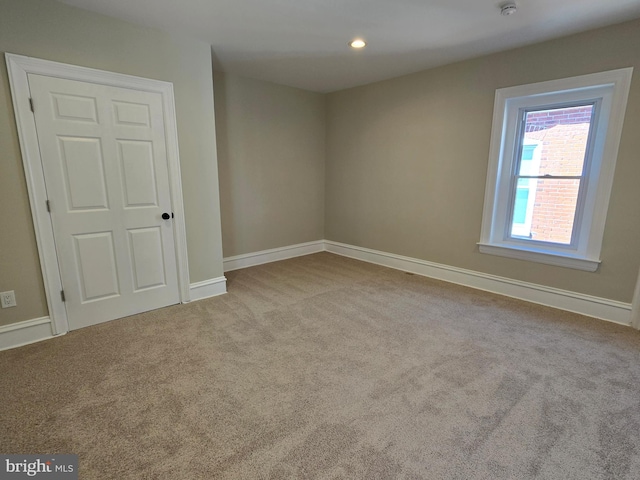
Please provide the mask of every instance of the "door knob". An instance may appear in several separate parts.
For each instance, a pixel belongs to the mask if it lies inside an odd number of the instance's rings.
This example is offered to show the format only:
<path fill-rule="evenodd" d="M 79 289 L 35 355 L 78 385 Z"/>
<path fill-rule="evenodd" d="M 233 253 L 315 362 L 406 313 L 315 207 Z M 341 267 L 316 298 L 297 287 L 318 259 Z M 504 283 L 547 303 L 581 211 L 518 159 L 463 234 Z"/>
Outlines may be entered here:
<path fill-rule="evenodd" d="M 165 213 L 162 214 L 162 219 L 167 220 L 171 218 L 170 214 L 165 212 Z"/>

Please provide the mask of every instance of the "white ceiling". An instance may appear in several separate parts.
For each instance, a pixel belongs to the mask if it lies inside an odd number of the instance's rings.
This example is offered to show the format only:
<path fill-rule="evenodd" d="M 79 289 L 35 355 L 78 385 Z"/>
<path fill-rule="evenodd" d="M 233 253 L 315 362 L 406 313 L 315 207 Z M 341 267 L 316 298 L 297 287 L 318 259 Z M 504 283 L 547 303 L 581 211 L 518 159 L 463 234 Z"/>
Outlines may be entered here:
<path fill-rule="evenodd" d="M 319 92 L 327 92 L 369 83 L 484 54 L 509 49 L 576 32 L 640 17 L 640 0 L 515 0 L 519 11 L 508 18 L 499 15 L 499 7 L 507 0 L 62 0 L 62 2 L 136 23 L 198 38 L 212 45 L 215 69 Z M 355 37 L 365 38 L 369 45 L 362 51 L 351 50 L 346 43 Z"/>

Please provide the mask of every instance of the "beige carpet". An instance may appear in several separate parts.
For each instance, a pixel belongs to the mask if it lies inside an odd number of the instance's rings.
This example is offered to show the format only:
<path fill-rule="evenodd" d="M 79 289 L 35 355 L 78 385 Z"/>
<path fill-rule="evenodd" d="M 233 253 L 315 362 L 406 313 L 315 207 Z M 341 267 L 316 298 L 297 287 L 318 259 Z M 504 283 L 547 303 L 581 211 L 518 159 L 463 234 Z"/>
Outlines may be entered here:
<path fill-rule="evenodd" d="M 172 307 L 76 331 L 56 339 L 0 353 L 0 453 L 79 453 L 81 479 L 478 479 L 640 479 L 640 334 L 632 329 L 431 280 L 323 253 L 228 273 L 230 294 L 182 306 Z"/>

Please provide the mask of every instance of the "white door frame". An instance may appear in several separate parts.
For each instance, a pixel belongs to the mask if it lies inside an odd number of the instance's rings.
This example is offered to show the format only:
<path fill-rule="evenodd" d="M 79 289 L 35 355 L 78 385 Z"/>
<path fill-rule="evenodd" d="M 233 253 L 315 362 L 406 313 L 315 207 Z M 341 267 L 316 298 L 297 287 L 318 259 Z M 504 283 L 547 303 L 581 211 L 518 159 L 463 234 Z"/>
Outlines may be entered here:
<path fill-rule="evenodd" d="M 47 207 L 47 195 L 34 115 L 31 110 L 28 73 L 161 94 L 162 100 L 172 210 L 175 215 L 173 224 L 180 298 L 182 303 L 190 301 L 185 218 L 184 214 L 173 87 L 172 83 L 65 64 L 7 53 L 6 60 L 16 121 L 30 204 L 48 308 L 54 335 L 62 334 L 69 331 L 66 309 L 61 297 L 62 285 L 55 245 L 53 226 Z"/>

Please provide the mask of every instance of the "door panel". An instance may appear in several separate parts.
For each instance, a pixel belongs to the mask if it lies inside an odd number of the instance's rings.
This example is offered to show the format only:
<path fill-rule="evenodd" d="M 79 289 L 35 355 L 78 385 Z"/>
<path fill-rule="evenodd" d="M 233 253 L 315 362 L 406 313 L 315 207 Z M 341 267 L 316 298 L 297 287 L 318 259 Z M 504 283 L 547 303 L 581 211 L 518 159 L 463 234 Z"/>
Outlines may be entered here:
<path fill-rule="evenodd" d="M 159 227 L 142 228 L 128 230 L 130 242 L 130 250 L 134 265 L 134 291 L 157 287 L 166 286 L 164 262 L 162 251 L 162 237 Z"/>
<path fill-rule="evenodd" d="M 104 172 L 104 164 L 101 151 L 100 138 L 64 137 L 59 135 L 58 140 L 64 176 L 68 210 L 109 209 L 108 204 Z"/>
<path fill-rule="evenodd" d="M 112 232 L 104 232 L 78 235 L 74 234 L 78 283 L 81 287 L 81 302 L 84 303 L 108 297 L 118 296 L 120 293 L 116 263 L 116 258 Z"/>
<path fill-rule="evenodd" d="M 177 303 L 179 298 L 172 220 L 162 220 L 162 212 L 171 212 L 171 206 L 162 102 L 159 94 L 30 74 L 28 78 L 35 109 L 35 116 L 47 192 L 52 208 L 51 215 L 70 329 L 77 328 Z"/>
<path fill-rule="evenodd" d="M 125 125 L 149 127 L 150 125 L 150 113 L 149 106 L 144 104 L 120 102 L 114 101 L 113 104 L 115 116 L 115 124 L 120 125 Z"/>
<path fill-rule="evenodd" d="M 56 119 L 61 120 L 66 120 L 88 122 L 95 124 L 98 123 L 96 98 L 90 97 L 85 97 L 74 95 L 68 95 L 52 93 L 51 97 L 54 103 L 54 110 Z"/>
<path fill-rule="evenodd" d="M 148 206 L 158 206 L 157 193 L 157 184 L 154 166 L 152 143 L 145 141 L 126 141 L 120 140 L 118 143 L 118 151 L 121 161 L 125 198 L 125 207 Z"/>

